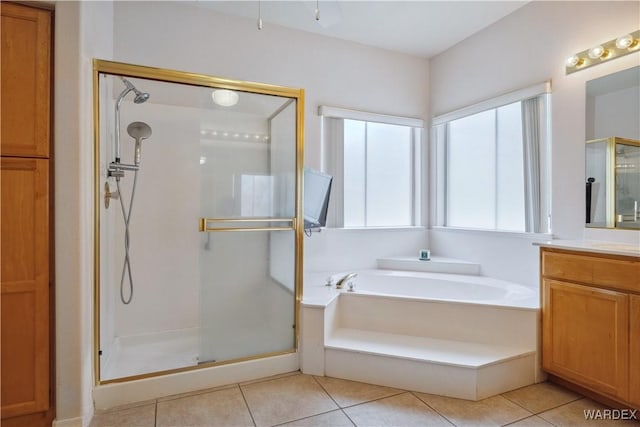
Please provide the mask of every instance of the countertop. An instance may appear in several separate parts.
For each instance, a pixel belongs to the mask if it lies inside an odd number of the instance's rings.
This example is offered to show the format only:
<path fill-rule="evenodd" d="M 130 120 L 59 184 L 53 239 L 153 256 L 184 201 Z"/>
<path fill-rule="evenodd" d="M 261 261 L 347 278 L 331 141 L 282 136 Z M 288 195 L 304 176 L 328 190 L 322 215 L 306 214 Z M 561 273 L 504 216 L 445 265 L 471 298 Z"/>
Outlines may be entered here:
<path fill-rule="evenodd" d="M 551 241 L 535 242 L 532 245 L 550 248 L 581 251 L 604 254 L 640 257 L 640 242 L 637 244 L 614 242 L 591 240 L 549 240 Z"/>

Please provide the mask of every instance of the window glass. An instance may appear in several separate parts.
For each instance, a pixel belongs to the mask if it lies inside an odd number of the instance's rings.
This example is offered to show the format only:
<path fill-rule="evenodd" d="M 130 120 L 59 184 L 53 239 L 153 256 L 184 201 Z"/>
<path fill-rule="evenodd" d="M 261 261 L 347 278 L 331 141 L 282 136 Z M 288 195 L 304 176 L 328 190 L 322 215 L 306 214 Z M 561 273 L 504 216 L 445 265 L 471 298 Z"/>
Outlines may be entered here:
<path fill-rule="evenodd" d="M 397 225 L 401 226 L 412 225 L 412 149 L 411 128 L 404 126 L 391 125 L 376 123 L 367 123 L 366 185 L 366 226 L 388 226 Z"/>
<path fill-rule="evenodd" d="M 346 119 L 343 124 L 343 227 L 370 227 L 409 226 L 414 225 L 414 136 L 413 127 Z"/>
<path fill-rule="evenodd" d="M 446 226 L 512 231 L 525 231 L 525 194 L 521 102 L 516 102 L 505 106 L 481 112 L 449 122 L 446 143 Z"/>
<path fill-rule="evenodd" d="M 344 172 L 343 179 L 344 183 L 343 187 L 344 201 L 344 226 L 361 226 L 365 224 L 366 188 L 365 184 L 366 170 L 365 163 L 366 159 L 365 144 L 365 130 L 366 122 L 351 120 L 344 120 Z"/>
<path fill-rule="evenodd" d="M 494 214 L 496 199 L 495 168 L 495 110 L 491 110 L 459 119 L 449 123 L 447 143 L 447 173 L 446 178 L 447 198 L 446 202 L 447 222 L 449 226 L 476 228 L 494 228 Z"/>

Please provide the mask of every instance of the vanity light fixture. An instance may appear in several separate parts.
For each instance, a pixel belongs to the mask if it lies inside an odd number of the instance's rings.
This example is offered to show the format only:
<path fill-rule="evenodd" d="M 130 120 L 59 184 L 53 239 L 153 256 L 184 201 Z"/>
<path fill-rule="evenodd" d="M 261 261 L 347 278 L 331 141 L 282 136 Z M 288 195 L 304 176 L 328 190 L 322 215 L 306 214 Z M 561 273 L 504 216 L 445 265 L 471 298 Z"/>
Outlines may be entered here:
<path fill-rule="evenodd" d="M 221 106 L 226 107 L 234 106 L 238 103 L 239 97 L 238 93 L 234 91 L 225 89 L 217 89 L 212 92 L 212 98 L 214 103 Z"/>
<path fill-rule="evenodd" d="M 629 33 L 573 55 L 566 60 L 565 67 L 566 74 L 570 74 L 577 71 L 635 52 L 640 51 L 640 29 L 631 33 Z"/>

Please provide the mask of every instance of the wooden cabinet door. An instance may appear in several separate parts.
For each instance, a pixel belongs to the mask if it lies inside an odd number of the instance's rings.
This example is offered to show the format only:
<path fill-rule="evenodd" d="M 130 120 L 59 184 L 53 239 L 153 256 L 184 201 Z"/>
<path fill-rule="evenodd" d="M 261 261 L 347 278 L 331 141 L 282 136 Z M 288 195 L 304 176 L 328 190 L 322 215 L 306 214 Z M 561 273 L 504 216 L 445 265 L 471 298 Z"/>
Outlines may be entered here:
<path fill-rule="evenodd" d="M 2 158 L 0 165 L 1 195 L 1 216 L 2 220 L 0 284 L 1 292 L 1 418 L 7 418 L 47 410 L 49 406 L 49 254 L 49 208 L 48 159 Z"/>
<path fill-rule="evenodd" d="M 50 11 L 4 2 L 0 3 L 1 19 L 0 32 L 1 53 L 0 70 L 2 123 L 0 138 L 0 153 L 4 156 L 49 157 L 50 109 L 50 53 L 51 15 Z"/>
<path fill-rule="evenodd" d="M 630 298 L 630 347 L 629 370 L 630 374 L 629 395 L 629 400 L 636 408 L 640 408 L 640 296 L 632 295 Z"/>
<path fill-rule="evenodd" d="M 623 293 L 567 283 L 543 278 L 543 368 L 556 375 L 576 382 L 595 391 L 626 400 L 628 395 L 629 373 L 628 357 L 629 347 L 629 295 Z"/>

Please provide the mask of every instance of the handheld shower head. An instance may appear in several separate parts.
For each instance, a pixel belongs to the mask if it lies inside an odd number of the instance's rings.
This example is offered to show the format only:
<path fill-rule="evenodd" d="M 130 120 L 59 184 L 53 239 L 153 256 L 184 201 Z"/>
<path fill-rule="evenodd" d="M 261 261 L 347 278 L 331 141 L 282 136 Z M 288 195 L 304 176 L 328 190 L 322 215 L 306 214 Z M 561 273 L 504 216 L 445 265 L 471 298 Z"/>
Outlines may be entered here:
<path fill-rule="evenodd" d="M 141 141 L 150 137 L 152 133 L 152 131 L 149 125 L 143 122 L 132 122 L 127 126 L 127 131 L 130 136 L 135 139 L 135 145 L 134 164 L 139 165 L 141 161 Z"/>

